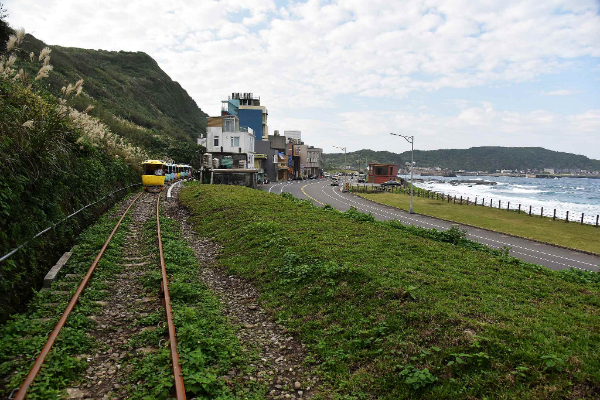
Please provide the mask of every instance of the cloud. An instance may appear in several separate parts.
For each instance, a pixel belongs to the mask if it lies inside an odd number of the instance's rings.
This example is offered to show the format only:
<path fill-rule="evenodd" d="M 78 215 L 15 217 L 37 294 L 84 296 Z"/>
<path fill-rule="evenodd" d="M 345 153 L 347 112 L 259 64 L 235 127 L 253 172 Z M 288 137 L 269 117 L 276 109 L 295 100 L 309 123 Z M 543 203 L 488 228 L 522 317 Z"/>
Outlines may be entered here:
<path fill-rule="evenodd" d="M 575 90 L 568 89 L 565 89 L 561 90 L 543 91 L 540 93 L 546 96 L 569 96 L 574 95 L 579 93 L 579 91 Z"/>
<path fill-rule="evenodd" d="M 271 0 L 240 1 L 228 0 L 126 1 L 106 0 L 100 8 L 93 3 L 73 0 L 8 0 L 5 4 L 11 25 L 21 26 L 49 44 L 111 50 L 144 51 L 151 55 L 171 77 L 179 82 L 205 111 L 213 115 L 220 111 L 220 102 L 228 93 L 248 91 L 260 95 L 278 129 L 294 128 L 282 125 L 284 121 L 303 120 L 294 115 L 302 110 L 330 110 L 341 115 L 346 111 L 346 99 L 364 99 L 370 104 L 378 100 L 384 108 L 420 97 L 429 109 L 423 110 L 432 121 L 444 121 L 447 105 L 427 96 L 442 90 L 514 86 L 518 97 L 521 82 L 534 83 L 546 76 L 574 70 L 576 61 L 590 58 L 596 66 L 600 51 L 600 9 L 597 0 L 518 0 L 473 2 L 468 0 L 409 0 L 401 2 L 352 0 L 291 2 L 284 5 Z M 507 128 L 518 121 L 545 126 L 546 117 L 520 113 L 503 112 L 465 100 L 454 104 L 460 111 L 448 124 L 476 129 L 496 123 Z M 326 126 L 339 135 L 362 136 L 368 127 L 353 133 L 354 126 L 345 124 L 346 131 L 331 127 L 323 115 L 305 126 Z M 416 114 L 396 115 L 397 122 L 418 129 L 411 121 L 418 121 L 430 127 L 417 108 Z M 579 93 L 565 89 L 543 91 L 544 96 L 575 95 Z M 571 128 L 591 126 L 586 122 L 572 123 Z M 315 132 L 324 143 L 335 141 Z M 553 116 L 555 122 L 566 123 L 563 117 Z M 441 136 L 447 127 L 437 126 Z"/>

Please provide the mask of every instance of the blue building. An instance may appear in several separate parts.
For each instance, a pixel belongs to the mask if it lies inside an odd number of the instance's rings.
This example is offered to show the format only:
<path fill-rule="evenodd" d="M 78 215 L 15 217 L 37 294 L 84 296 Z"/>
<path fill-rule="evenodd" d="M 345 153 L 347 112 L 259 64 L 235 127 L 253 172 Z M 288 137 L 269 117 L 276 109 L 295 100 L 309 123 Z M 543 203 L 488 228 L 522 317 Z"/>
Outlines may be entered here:
<path fill-rule="evenodd" d="M 234 115 L 238 117 L 240 126 L 249 127 L 254 131 L 256 141 L 268 140 L 268 124 L 267 126 L 268 111 L 265 106 L 260 106 L 260 97 L 254 97 L 252 93 L 232 93 L 227 100 L 222 100 L 222 115 Z"/>

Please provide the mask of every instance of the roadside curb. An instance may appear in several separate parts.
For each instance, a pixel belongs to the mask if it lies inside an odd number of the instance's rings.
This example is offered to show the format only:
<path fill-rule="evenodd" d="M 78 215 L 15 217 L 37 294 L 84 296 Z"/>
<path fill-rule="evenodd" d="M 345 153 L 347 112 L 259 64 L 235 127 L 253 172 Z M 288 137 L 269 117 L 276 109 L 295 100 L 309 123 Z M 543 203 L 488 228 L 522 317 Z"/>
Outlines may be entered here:
<path fill-rule="evenodd" d="M 589 255 L 594 256 L 600 257 L 600 253 L 596 253 L 591 251 L 577 249 L 565 246 L 547 242 L 536 239 L 520 236 L 504 232 L 481 227 L 469 224 L 446 219 L 426 214 L 416 213 L 415 214 L 436 219 L 442 221 L 448 222 L 482 230 L 521 239 L 533 241 L 534 242 L 568 250 L 578 252 Z M 351 192 L 348 192 L 353 196 L 358 197 L 363 199 L 380 205 L 407 212 L 406 210 L 376 201 L 359 196 Z"/>

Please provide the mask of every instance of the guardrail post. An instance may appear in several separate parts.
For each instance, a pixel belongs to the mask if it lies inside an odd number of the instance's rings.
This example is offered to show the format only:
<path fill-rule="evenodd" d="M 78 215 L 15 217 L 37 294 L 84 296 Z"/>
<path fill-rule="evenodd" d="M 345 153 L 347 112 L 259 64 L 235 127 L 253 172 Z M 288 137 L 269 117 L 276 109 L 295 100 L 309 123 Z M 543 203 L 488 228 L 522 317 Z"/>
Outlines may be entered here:
<path fill-rule="evenodd" d="M 596 227 L 600 226 L 599 225 L 599 223 L 600 215 L 597 215 L 596 222 Z"/>
<path fill-rule="evenodd" d="M 531 216 L 532 211 L 532 207 L 530 204 L 529 211 L 529 216 Z"/>
<path fill-rule="evenodd" d="M 521 204 L 519 204 L 518 207 L 518 212 L 520 215 L 521 209 Z"/>
<path fill-rule="evenodd" d="M 541 207 L 540 217 L 543 217 L 543 209 L 545 208 Z"/>
<path fill-rule="evenodd" d="M 463 198 L 464 197 L 460 196 L 460 204 L 462 205 Z"/>
<path fill-rule="evenodd" d="M 566 211 L 566 218 L 565 222 L 568 223 L 569 221 L 569 211 Z"/>
<path fill-rule="evenodd" d="M 556 209 L 554 209 L 553 214 L 553 221 L 557 220 L 556 219 Z"/>
<path fill-rule="evenodd" d="M 581 225 L 583 225 L 584 219 L 584 213 L 582 213 L 581 218 Z"/>
<path fill-rule="evenodd" d="M 499 200 L 498 207 L 498 209 L 501 209 L 501 200 Z"/>

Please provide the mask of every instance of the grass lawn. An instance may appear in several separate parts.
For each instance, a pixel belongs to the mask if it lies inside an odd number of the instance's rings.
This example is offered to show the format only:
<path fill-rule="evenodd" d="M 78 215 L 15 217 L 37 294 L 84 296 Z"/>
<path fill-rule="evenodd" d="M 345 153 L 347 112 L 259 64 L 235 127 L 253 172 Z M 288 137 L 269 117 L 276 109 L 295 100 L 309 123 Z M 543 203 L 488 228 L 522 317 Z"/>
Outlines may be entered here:
<path fill-rule="evenodd" d="M 261 292 L 261 302 L 276 318 L 303 341 L 313 356 L 314 369 L 322 376 L 319 399 L 406 399 L 425 398 L 448 399 L 566 399 L 597 398 L 600 391 L 600 281 L 598 274 L 567 271 L 556 272 L 511 258 L 469 248 L 465 244 L 454 245 L 413 235 L 396 222 L 380 222 L 354 211 L 342 213 L 329 208 L 320 209 L 304 201 L 235 186 L 188 184 L 181 194 L 181 200 L 193 214 L 191 221 L 200 235 L 212 238 L 223 246 L 218 262 L 229 272 L 251 280 Z"/>
<path fill-rule="evenodd" d="M 427 215 L 496 231 L 533 239 L 577 249 L 600 253 L 600 229 L 590 225 L 581 225 L 577 223 L 565 223 L 565 221 L 554 221 L 550 218 L 531 216 L 525 213 L 519 214 L 513 211 L 501 210 L 479 206 L 454 204 L 446 201 L 423 198 L 414 196 L 413 201 L 413 206 L 416 213 Z M 406 194 L 388 193 L 354 193 L 367 199 L 405 210 L 409 210 L 410 196 Z"/>

